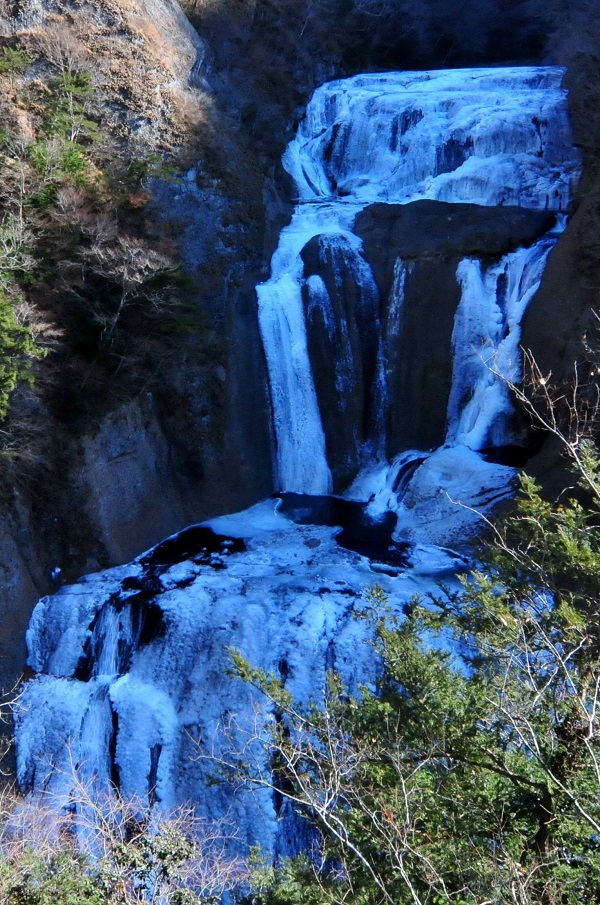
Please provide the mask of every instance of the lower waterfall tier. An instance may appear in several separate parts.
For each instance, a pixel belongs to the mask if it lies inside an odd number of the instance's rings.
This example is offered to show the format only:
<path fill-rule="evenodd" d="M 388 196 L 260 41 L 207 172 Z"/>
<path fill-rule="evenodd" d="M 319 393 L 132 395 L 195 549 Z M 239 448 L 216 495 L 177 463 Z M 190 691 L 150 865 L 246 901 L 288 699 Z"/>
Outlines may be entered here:
<path fill-rule="evenodd" d="M 433 592 L 440 578 L 450 586 L 466 564 L 465 556 L 439 544 L 473 529 L 479 517 L 450 501 L 460 491 L 468 504 L 482 509 L 499 494 L 509 493 L 515 470 L 484 462 L 475 452 L 454 449 L 415 459 L 386 477 L 382 472 L 362 476 L 372 503 L 289 495 L 181 532 L 129 564 L 90 576 L 37 603 L 28 632 L 29 666 L 35 673 L 20 696 L 16 719 L 18 781 L 23 789 L 51 795 L 58 806 L 78 810 L 72 795 L 75 775 L 93 794 L 117 787 L 123 796 L 149 800 L 164 808 L 191 801 L 203 817 L 236 826 L 239 847 L 260 843 L 266 851 L 283 854 L 302 843 L 302 831 L 282 820 L 272 791 L 235 790 L 226 782 L 218 783 L 219 764 L 242 752 L 264 759 L 261 745 L 251 741 L 265 732 L 273 716 L 262 697 L 229 674 L 228 646 L 238 649 L 254 664 L 279 675 L 292 693 L 304 700 L 319 692 L 327 669 L 337 668 L 352 689 L 375 680 L 377 669 L 368 622 L 357 617 L 366 609 L 365 589 L 376 583 L 384 589 L 398 616 L 415 594 Z M 445 493 L 446 511 L 437 505 L 440 492 Z"/>

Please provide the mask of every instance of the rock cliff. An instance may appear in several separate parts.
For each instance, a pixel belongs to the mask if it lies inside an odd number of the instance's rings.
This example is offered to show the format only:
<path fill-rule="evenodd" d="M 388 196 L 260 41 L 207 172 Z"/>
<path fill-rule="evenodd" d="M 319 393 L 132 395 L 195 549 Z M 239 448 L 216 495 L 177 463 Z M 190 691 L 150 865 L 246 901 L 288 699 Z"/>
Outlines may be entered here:
<path fill-rule="evenodd" d="M 227 114 L 216 109 L 205 44 L 174 0 L 109 1 L 91 4 L 32 2 L 0 6 L 0 47 L 26 54 L 35 63 L 23 73 L 10 71 L 2 83 L 3 116 L 17 122 L 24 151 L 40 143 L 39 106 L 24 107 L 23 99 L 44 90 L 64 68 L 90 74 L 95 107 L 88 117 L 109 133 L 109 168 L 128 174 L 139 159 L 156 172 L 118 214 L 120 234 L 141 236 L 145 246 L 167 242 L 184 275 L 179 281 L 187 301 L 182 316 L 158 321 L 158 342 L 148 348 L 144 332 L 157 329 L 143 319 L 125 326 L 125 343 L 96 351 L 81 347 L 81 329 L 70 321 L 79 300 L 65 302 L 65 276 L 32 286 L 27 296 L 38 320 L 50 325 L 46 357 L 37 364 L 35 391 L 23 387 L 14 398 L 2 450 L 2 526 L 0 530 L 0 563 L 4 576 L 0 597 L 4 629 L 0 638 L 0 687 L 11 688 L 25 660 L 24 631 L 34 600 L 64 580 L 93 569 L 124 561 L 183 525 L 250 503 L 270 492 L 270 444 L 263 358 L 255 316 L 252 288 L 263 265 L 264 217 L 262 172 L 255 152 Z M 56 254 L 65 267 L 73 250 L 63 246 Z M 158 162 L 168 163 L 163 176 Z M 50 249 L 55 237 L 43 240 Z"/>

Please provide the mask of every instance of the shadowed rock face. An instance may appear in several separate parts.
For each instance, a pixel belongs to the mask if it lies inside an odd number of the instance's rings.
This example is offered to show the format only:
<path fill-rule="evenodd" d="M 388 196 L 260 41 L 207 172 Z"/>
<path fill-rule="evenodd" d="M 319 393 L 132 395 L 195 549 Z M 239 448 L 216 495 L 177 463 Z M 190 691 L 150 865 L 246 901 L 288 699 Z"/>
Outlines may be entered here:
<path fill-rule="evenodd" d="M 309 354 L 327 445 L 327 455 L 337 490 L 346 486 L 359 468 L 359 446 L 386 436 L 386 456 L 390 458 L 407 448 L 428 450 L 443 443 L 452 374 L 451 340 L 455 313 L 462 293 L 455 274 L 460 260 L 473 256 L 488 265 L 521 246 L 529 247 L 554 224 L 553 213 L 510 207 L 485 207 L 423 200 L 404 205 L 378 203 L 368 206 L 356 217 L 355 230 L 363 242 L 364 254 L 341 236 L 317 235 L 302 250 L 305 282 L 303 290 Z M 385 365 L 388 405 L 378 394 L 378 353 Z"/>
<path fill-rule="evenodd" d="M 319 235 L 310 240 L 302 251 L 306 280 L 303 289 L 304 310 L 307 326 L 308 351 L 326 438 L 327 454 L 336 487 L 342 488 L 350 483 L 359 467 L 358 454 L 361 445 L 374 437 L 376 413 L 373 397 L 379 339 L 379 294 L 371 272 L 357 249 L 339 236 Z"/>
<path fill-rule="evenodd" d="M 391 458 L 404 449 L 432 449 L 444 441 L 447 408 L 452 376 L 451 339 L 455 314 L 461 293 L 456 277 L 458 263 L 465 257 L 475 257 L 488 264 L 521 246 L 528 247 L 549 229 L 555 220 L 552 213 L 512 207 L 484 207 L 467 204 L 453 204 L 423 200 L 406 205 L 373 204 L 357 215 L 355 230 L 363 241 L 365 253 L 381 293 L 386 368 L 389 399 L 394 400 L 387 412 L 387 456 Z M 398 273 L 399 258 L 405 265 L 402 310 L 394 314 L 394 270 Z"/>
<path fill-rule="evenodd" d="M 522 246 L 528 247 L 554 224 L 555 213 L 509 206 L 488 207 L 472 204 L 419 200 L 405 205 L 378 203 L 370 205 L 358 214 L 354 229 L 362 240 L 366 255 L 383 296 L 389 291 L 395 262 L 399 256 L 405 260 L 437 255 L 445 259 L 471 257 L 496 259 Z"/>
<path fill-rule="evenodd" d="M 593 339 L 597 328 L 596 312 L 598 307 L 598 262 L 600 255 L 597 240 L 600 234 L 598 217 L 600 190 L 599 182 L 584 197 L 575 211 L 561 240 L 550 255 L 541 285 L 526 312 L 522 324 L 522 347 L 530 351 L 543 375 L 551 375 L 551 383 L 558 387 L 564 387 L 570 396 L 576 362 L 579 382 L 587 381 L 595 369 L 593 350 L 586 349 L 582 337 Z M 572 481 L 572 473 L 560 442 L 537 431 L 541 451 L 528 465 L 528 472 L 541 482 L 550 498 L 556 498 Z M 597 377 L 592 376 L 592 385 L 596 385 Z"/>

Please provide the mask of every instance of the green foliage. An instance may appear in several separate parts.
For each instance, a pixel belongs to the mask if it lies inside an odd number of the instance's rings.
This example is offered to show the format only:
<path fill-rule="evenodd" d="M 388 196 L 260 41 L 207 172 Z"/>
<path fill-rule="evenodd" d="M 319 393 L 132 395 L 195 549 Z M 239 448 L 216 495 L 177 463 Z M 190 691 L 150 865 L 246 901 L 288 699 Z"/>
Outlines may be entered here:
<path fill-rule="evenodd" d="M 158 815 L 138 802 L 125 802 L 111 797 L 93 799 L 74 777 L 74 809 L 68 813 L 39 802 L 17 803 L 0 815 L 0 901 L 5 905 L 139 905 L 150 902 L 166 905 L 218 905 L 223 889 L 232 888 L 239 881 L 239 863 L 225 854 L 222 835 L 195 819 L 192 813 L 184 810 Z M 84 835 L 94 855 L 82 852 L 76 831 L 81 809 L 84 813 Z"/>
<path fill-rule="evenodd" d="M 43 125 L 46 132 L 50 137 L 55 137 L 72 142 L 90 143 L 99 139 L 100 133 L 98 124 L 90 114 L 90 102 L 95 95 L 90 73 L 86 72 L 76 73 L 65 71 L 57 77 L 49 81 L 50 97 L 46 104 L 46 113 Z"/>
<path fill-rule="evenodd" d="M 86 51 L 66 24 L 43 39 L 34 77 L 26 71 L 32 60 L 23 49 L 4 47 L 0 52 L 0 74 L 24 73 L 26 78 L 11 80 L 11 92 L 0 130 L 2 198 L 0 202 L 0 288 L 5 299 L 25 298 L 29 317 L 47 346 L 61 347 L 68 356 L 73 379 L 85 381 L 88 397 L 101 382 L 119 372 L 119 394 L 126 386 L 138 388 L 157 378 L 170 350 L 181 345 L 181 337 L 204 330 L 178 268 L 175 244 L 148 238 L 144 209 L 152 195 L 148 185 L 152 179 L 174 179 L 175 169 L 154 153 L 140 153 L 132 160 L 111 131 L 102 94 L 95 85 Z M 7 418 L 10 395 L 20 380 L 31 382 L 37 350 L 31 345 L 32 331 L 12 318 L 10 304 L 2 301 L 2 318 L 6 329 L 0 347 L 0 420 Z M 16 117 L 17 109 L 27 118 L 26 140 Z M 50 394 L 55 380 L 45 381 L 45 393 Z"/>
<path fill-rule="evenodd" d="M 232 664 L 229 674 L 233 677 L 237 677 L 260 689 L 281 709 L 288 709 L 292 704 L 292 698 L 289 692 L 285 690 L 280 679 L 262 669 L 251 666 L 248 660 L 233 648 L 227 648 Z"/>
<path fill-rule="evenodd" d="M 327 876 L 320 877 L 309 857 L 304 854 L 294 859 L 284 859 L 280 867 L 276 868 L 261 856 L 260 852 L 255 852 L 251 861 L 253 869 L 251 875 L 252 895 L 239 897 L 242 905 L 251 905 L 258 902 L 265 905 L 321 905 L 330 899 L 335 902 L 336 886 L 336 879 L 334 870 Z"/>
<path fill-rule="evenodd" d="M 42 357 L 43 351 L 36 342 L 31 330 L 27 325 L 20 322 L 16 313 L 16 303 L 0 291 L 0 420 L 4 419 L 8 412 L 11 394 L 16 388 L 19 381 L 23 381 L 31 385 L 33 381 L 33 364 L 36 359 Z"/>
<path fill-rule="evenodd" d="M 600 683 L 600 633 L 598 627 L 600 592 L 600 499 L 565 498 L 555 506 L 544 500 L 533 480 L 523 477 L 516 512 L 497 527 L 494 542 L 480 552 L 480 569 L 464 579 L 461 593 L 445 591 L 433 600 L 413 601 L 401 620 L 388 612 L 380 588 L 369 594 L 376 642 L 383 673 L 377 690 L 363 688 L 359 696 L 349 696 L 337 675 L 331 675 L 321 704 L 302 707 L 282 694 L 280 683 L 234 655 L 235 672 L 272 698 L 280 714 L 269 742 L 276 785 L 323 833 L 318 862 L 303 857 L 256 874 L 252 901 L 261 905 L 294 905 L 308 902 L 387 903 L 565 905 L 600 901 L 600 719 L 597 712 Z M 585 450 L 589 469 L 598 469 L 598 454 L 590 443 Z"/>
<path fill-rule="evenodd" d="M 21 74 L 25 71 L 32 62 L 31 58 L 23 48 L 18 47 L 14 48 L 8 47 L 3 47 L 0 57 L 0 73 L 7 73 L 12 75 Z"/>
<path fill-rule="evenodd" d="M 58 189 L 62 186 L 88 187 L 89 181 L 90 162 L 83 148 L 78 145 L 68 141 L 54 140 L 50 142 L 45 140 L 39 140 L 27 149 L 28 158 L 38 178 L 38 185 L 33 185 L 27 200 L 27 207 L 39 213 L 51 213 L 55 206 Z"/>
<path fill-rule="evenodd" d="M 7 905 L 106 905 L 107 901 L 104 894 L 96 872 L 90 865 L 86 858 L 65 848 L 46 859 L 42 858 L 32 850 L 25 856 L 21 871 L 8 881 L 5 901 Z"/>

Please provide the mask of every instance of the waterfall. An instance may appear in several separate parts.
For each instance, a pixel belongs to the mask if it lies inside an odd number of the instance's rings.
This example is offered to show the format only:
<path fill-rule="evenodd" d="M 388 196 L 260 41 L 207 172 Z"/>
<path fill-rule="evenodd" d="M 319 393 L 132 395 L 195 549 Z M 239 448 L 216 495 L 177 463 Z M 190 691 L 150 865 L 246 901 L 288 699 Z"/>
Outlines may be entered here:
<path fill-rule="evenodd" d="M 284 153 L 284 165 L 296 183 L 298 202 L 290 225 L 283 230 L 272 261 L 270 279 L 258 287 L 259 321 L 268 364 L 277 452 L 278 483 L 282 490 L 310 493 L 329 493 L 333 484 L 327 449 L 334 441 L 325 427 L 307 348 L 303 294 L 309 293 L 311 312 L 321 299 L 325 323 L 330 322 L 322 283 L 306 277 L 302 253 L 316 236 L 341 236 L 362 255 L 361 244 L 352 231 L 357 212 L 376 202 L 407 204 L 419 199 L 493 206 L 515 205 L 523 208 L 565 210 L 579 163 L 571 142 L 561 68 L 515 68 L 362 75 L 325 84 L 314 93 L 296 136 Z M 499 390 L 479 397 L 462 417 L 459 413 L 468 382 L 478 367 L 468 353 L 460 352 L 462 367 L 457 367 L 449 410 L 449 443 L 460 438 L 479 449 L 484 441 L 472 432 L 491 433 L 507 404 Z M 546 259 L 551 242 L 545 238 L 538 249 L 524 250 L 478 276 L 478 262 L 461 264 L 458 275 L 464 295 L 457 318 L 454 346 L 472 345 L 477 316 L 466 308 L 479 280 L 481 294 L 494 295 L 493 285 L 505 277 L 510 283 L 521 266 L 530 269 L 529 259 Z M 508 305 L 521 313 L 532 294 L 526 286 L 511 287 Z M 379 340 L 381 346 L 400 331 L 397 310 L 393 305 Z M 379 386 L 370 388 L 365 396 L 382 404 L 387 394 L 378 367 Z M 385 438 L 361 435 L 356 447 L 370 440 L 378 451 L 386 446 Z M 489 321 L 481 325 L 481 336 L 498 346 L 501 338 L 488 336 Z M 349 355 L 345 339 L 340 336 L 337 353 L 340 361 Z M 518 325 L 511 325 L 510 354 L 515 354 Z M 401 296 L 402 271 L 395 276 L 395 299 Z M 494 352 L 507 357 L 506 348 Z"/>
<path fill-rule="evenodd" d="M 270 790 L 247 792 L 214 782 L 215 760 L 240 750 L 265 758 L 257 737 L 274 717 L 248 686 L 229 677 L 228 645 L 238 649 L 256 666 L 277 673 L 291 694 L 304 701 L 317 692 L 333 662 L 352 691 L 377 679 L 367 620 L 356 620 L 364 588 L 378 581 L 398 617 L 415 594 L 435 593 L 438 579 L 457 589 L 456 571 L 466 566 L 459 544 L 479 525 L 476 514 L 510 492 L 515 469 L 486 460 L 480 451 L 511 442 L 511 413 L 505 386 L 489 368 L 516 380 L 521 318 L 540 281 L 548 254 L 558 237 L 579 161 L 571 142 L 560 68 L 510 68 L 365 75 L 326 84 L 316 91 L 283 160 L 297 187 L 298 203 L 271 262 L 271 278 L 257 288 L 259 322 L 267 360 L 277 455 L 279 502 L 268 499 L 247 510 L 186 529 L 127 565 L 89 576 L 36 604 L 28 632 L 29 665 L 36 675 L 25 686 L 16 716 L 17 776 L 23 789 L 55 793 L 60 804 L 70 803 L 69 766 L 92 787 L 115 784 L 123 796 L 137 795 L 163 808 L 191 799 L 205 817 L 232 823 L 240 847 L 257 844 L 278 855 L 293 853 Z M 436 418 L 435 431 L 418 430 Z"/>
<path fill-rule="evenodd" d="M 271 278 L 268 284 L 257 287 L 259 320 L 268 365 L 272 408 L 278 448 L 279 482 L 283 489 L 318 493 L 329 492 L 331 488 L 331 476 L 326 458 L 325 441 L 307 350 L 306 329 L 302 305 L 300 280 L 302 269 L 300 251 L 312 236 L 315 222 L 321 222 L 317 210 L 310 210 L 308 216 L 296 215 L 290 225 L 282 231 L 279 245 L 271 265 Z"/>
<path fill-rule="evenodd" d="M 504 68 L 370 74 L 327 83 L 315 92 L 297 134 L 287 150 L 283 161 L 297 184 L 299 199 L 307 201 L 338 195 L 358 203 L 370 203 L 376 200 L 408 201 L 420 197 L 449 201 L 474 201 L 481 204 L 515 204 L 537 207 L 565 208 L 570 198 L 572 179 L 576 170 L 566 109 L 566 93 L 560 88 L 564 70 L 551 67 L 510 67 Z"/>
<path fill-rule="evenodd" d="M 465 259 L 458 265 L 457 276 L 463 292 L 456 314 L 452 338 L 453 356 L 453 378 L 448 410 L 448 429 L 446 442 L 453 445 L 462 444 L 475 450 L 504 445 L 507 435 L 506 423 L 513 411 L 507 385 L 498 375 L 517 383 L 521 376 L 519 344 L 521 319 L 529 302 L 539 287 L 548 255 L 565 224 L 561 221 L 557 227 L 532 246 L 504 257 L 500 262 L 484 270 L 479 260 Z"/>

